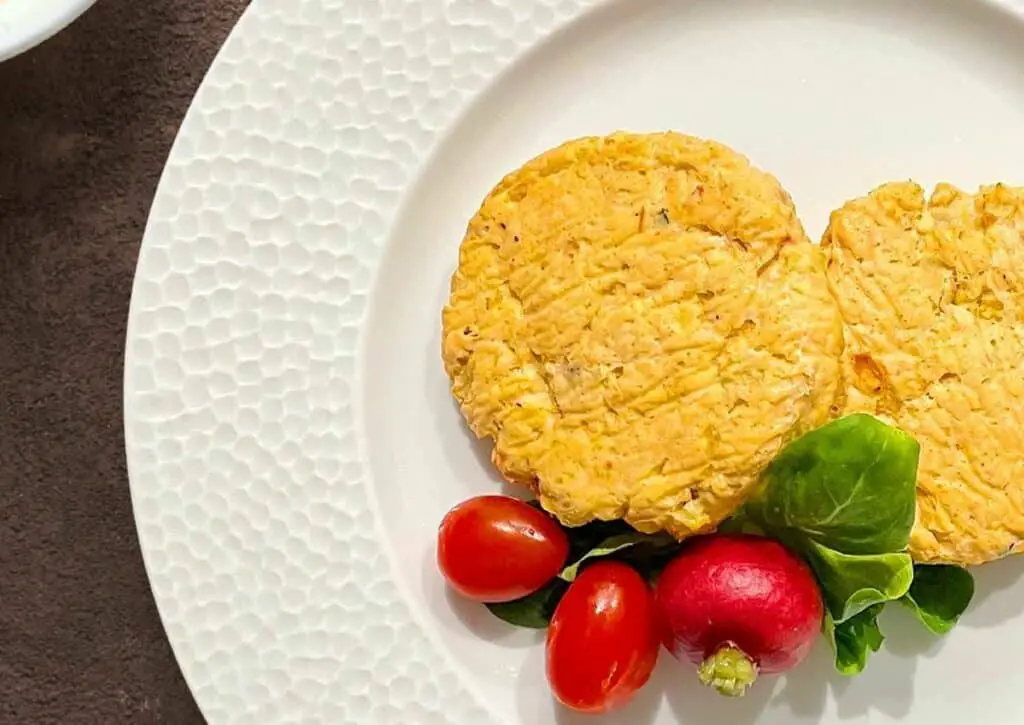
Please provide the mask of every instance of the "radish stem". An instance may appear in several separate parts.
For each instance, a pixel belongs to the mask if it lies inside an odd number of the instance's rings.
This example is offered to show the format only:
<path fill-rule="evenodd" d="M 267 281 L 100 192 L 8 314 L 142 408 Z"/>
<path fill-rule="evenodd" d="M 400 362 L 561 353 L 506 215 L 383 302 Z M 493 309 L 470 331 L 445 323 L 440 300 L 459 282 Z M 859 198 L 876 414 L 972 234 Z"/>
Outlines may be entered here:
<path fill-rule="evenodd" d="M 720 694 L 732 697 L 743 696 L 759 675 L 757 665 L 741 650 L 729 644 L 718 650 L 701 664 L 698 673 L 701 680 L 704 684 L 717 690 Z"/>

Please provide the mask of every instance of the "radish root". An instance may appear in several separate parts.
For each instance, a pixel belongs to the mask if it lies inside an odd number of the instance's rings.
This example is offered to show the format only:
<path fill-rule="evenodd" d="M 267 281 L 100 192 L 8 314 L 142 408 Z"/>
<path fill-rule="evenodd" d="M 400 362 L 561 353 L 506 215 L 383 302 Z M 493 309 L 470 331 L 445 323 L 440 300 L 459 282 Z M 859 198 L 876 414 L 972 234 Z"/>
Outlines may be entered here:
<path fill-rule="evenodd" d="M 698 672 L 701 681 L 706 685 L 714 688 L 722 695 L 733 697 L 743 696 L 758 677 L 758 667 L 744 652 L 732 645 L 727 645 L 718 650 L 704 661 L 700 666 Z"/>

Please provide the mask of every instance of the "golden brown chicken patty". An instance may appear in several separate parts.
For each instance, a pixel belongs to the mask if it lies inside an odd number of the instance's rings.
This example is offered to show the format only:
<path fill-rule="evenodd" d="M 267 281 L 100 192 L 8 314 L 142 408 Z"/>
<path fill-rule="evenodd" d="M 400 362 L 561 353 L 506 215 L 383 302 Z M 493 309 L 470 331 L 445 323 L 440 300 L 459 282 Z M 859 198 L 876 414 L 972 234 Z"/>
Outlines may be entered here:
<path fill-rule="evenodd" d="M 709 530 L 738 508 L 762 469 L 788 439 L 827 420 L 838 393 L 842 339 L 841 320 L 826 283 L 822 250 L 808 242 L 789 198 L 777 181 L 722 144 L 673 133 L 619 135 L 579 139 L 550 150 L 509 175 L 491 192 L 469 224 L 443 316 L 443 356 L 453 392 L 472 431 L 494 440 L 493 462 L 508 479 L 533 486 L 543 506 L 571 527 L 595 519 L 623 518 L 642 531 L 668 530 L 679 538 Z"/>
<path fill-rule="evenodd" d="M 914 183 L 891 183 L 847 204 L 833 214 L 823 242 L 829 257 L 828 275 L 845 322 L 847 350 L 843 361 L 849 385 L 846 412 L 872 412 L 913 434 L 921 444 L 917 523 L 911 539 L 911 552 L 918 561 L 969 565 L 990 561 L 1011 552 L 1024 535 L 1024 197 L 1024 190 L 999 185 L 982 188 L 976 196 L 941 183 L 926 202 L 924 190 Z"/>

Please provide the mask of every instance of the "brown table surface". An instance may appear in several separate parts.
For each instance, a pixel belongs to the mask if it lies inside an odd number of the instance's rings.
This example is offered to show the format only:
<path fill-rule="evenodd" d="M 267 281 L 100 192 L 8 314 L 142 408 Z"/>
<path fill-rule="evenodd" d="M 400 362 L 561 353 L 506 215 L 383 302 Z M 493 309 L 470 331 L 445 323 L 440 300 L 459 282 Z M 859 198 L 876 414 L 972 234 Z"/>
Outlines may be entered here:
<path fill-rule="evenodd" d="M 44 45 L 0 65 L 0 724 L 107 725 L 121 723 L 192 725 L 203 722 L 182 678 L 164 634 L 145 575 L 133 521 L 122 441 L 122 360 L 127 309 L 140 240 L 162 166 L 193 93 L 247 0 L 101 0 L 77 22 Z"/>

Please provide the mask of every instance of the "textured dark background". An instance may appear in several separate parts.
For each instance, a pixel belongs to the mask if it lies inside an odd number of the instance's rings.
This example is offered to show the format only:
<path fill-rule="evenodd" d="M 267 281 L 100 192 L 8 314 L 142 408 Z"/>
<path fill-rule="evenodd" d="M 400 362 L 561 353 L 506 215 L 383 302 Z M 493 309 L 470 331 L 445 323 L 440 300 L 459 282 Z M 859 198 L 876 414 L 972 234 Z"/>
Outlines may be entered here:
<path fill-rule="evenodd" d="M 122 362 L 127 309 L 140 240 L 162 166 L 190 100 L 214 56 L 249 0 L 101 0 L 78 21 L 42 46 L 0 65 L 0 724 L 104 725 L 122 723 L 192 725 L 203 722 L 177 667 L 158 618 L 143 567 L 132 516 L 122 441 Z"/>

